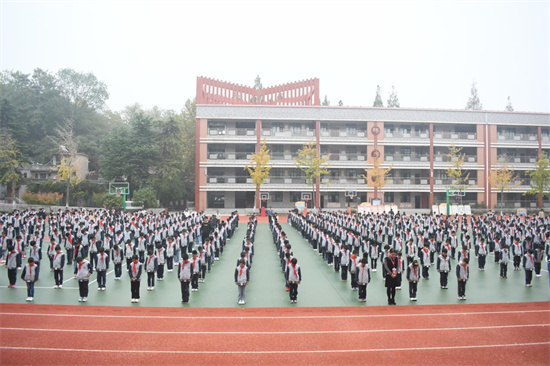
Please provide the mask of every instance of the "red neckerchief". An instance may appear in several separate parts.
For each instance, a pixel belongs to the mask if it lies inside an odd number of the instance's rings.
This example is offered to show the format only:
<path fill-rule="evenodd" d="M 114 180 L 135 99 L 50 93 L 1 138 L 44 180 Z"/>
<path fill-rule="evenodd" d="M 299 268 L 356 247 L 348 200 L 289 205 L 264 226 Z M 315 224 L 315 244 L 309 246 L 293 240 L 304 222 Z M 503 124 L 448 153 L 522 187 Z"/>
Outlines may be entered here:
<path fill-rule="evenodd" d="M 56 253 L 54 257 L 54 261 L 55 261 L 57 257 L 59 254 L 60 253 Z"/>
<path fill-rule="evenodd" d="M 83 263 L 79 263 L 79 267 L 78 265 L 79 272 L 81 268 Z"/>
<path fill-rule="evenodd" d="M 240 266 L 240 269 L 239 276 L 241 276 L 244 268 L 244 266 Z"/>
<path fill-rule="evenodd" d="M 417 273 L 418 267 L 413 266 L 414 273 L 416 278 L 418 278 L 418 271 Z"/>
<path fill-rule="evenodd" d="M 296 271 L 296 266 L 292 266 L 293 268 L 294 273 L 296 277 L 296 279 L 298 279 L 297 270 Z"/>
<path fill-rule="evenodd" d="M 133 262 L 133 271 L 134 275 L 137 273 L 136 268 L 136 262 Z"/>
<path fill-rule="evenodd" d="M 392 257 L 387 257 L 391 260 L 392 264 L 392 267 L 395 267 L 395 259 L 390 258 Z"/>

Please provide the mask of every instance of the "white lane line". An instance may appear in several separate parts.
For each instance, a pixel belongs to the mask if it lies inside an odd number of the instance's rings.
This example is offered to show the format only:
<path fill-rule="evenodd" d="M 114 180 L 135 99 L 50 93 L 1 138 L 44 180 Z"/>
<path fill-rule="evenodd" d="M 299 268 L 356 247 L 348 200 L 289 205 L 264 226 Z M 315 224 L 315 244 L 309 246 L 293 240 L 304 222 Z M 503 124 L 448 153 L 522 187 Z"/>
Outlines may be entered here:
<path fill-rule="evenodd" d="M 0 330 L 10 331 L 51 332 L 86 333 L 147 334 L 190 335 L 188 334 L 199 335 L 275 335 L 310 334 L 320 334 L 375 333 L 398 332 L 409 332 L 450 331 L 500 329 L 531 328 L 544 327 L 550 327 L 550 324 L 522 324 L 520 325 L 508 325 L 476 327 L 435 328 L 387 329 L 351 330 L 311 331 L 274 331 L 270 332 L 266 331 L 145 331 L 123 330 L 100 330 L 68 329 L 23 328 L 9 327 L 0 327 Z"/>
<path fill-rule="evenodd" d="M 532 342 L 530 343 L 490 344 L 486 345 L 450 346 L 421 347 L 401 348 L 383 348 L 377 349 L 373 348 L 359 349 L 345 349 L 323 350 L 267 350 L 263 351 L 249 350 L 222 351 L 206 350 L 191 351 L 179 350 L 132 350 L 114 349 L 110 350 L 104 349 L 88 349 L 66 348 L 25 347 L 20 347 L 0 346 L 1 350 L 41 351 L 66 352 L 110 353 L 124 353 L 137 354 L 141 353 L 160 354 L 236 354 L 240 355 L 247 354 L 289 354 L 342 353 L 384 352 L 406 351 L 453 350 L 515 347 L 524 347 L 533 346 L 550 345 L 550 342 Z"/>
<path fill-rule="evenodd" d="M 550 312 L 550 309 L 540 309 L 542 310 L 510 311 L 476 312 L 429 313 L 390 314 L 372 314 L 360 315 L 356 314 L 342 315 L 296 316 L 248 316 L 244 315 L 240 316 L 147 316 L 148 319 L 230 319 L 244 320 L 245 319 L 267 319 L 276 320 L 299 319 L 330 319 L 353 318 L 382 318 L 411 317 L 450 316 L 454 317 L 458 316 L 481 315 L 519 314 L 544 313 Z M 15 316 L 36 316 L 59 317 L 72 317 L 95 318 L 123 318 L 142 319 L 144 315 L 103 315 L 81 314 L 47 313 L 30 313 L 8 312 L 0 312 L 0 316 L 4 315 Z"/>

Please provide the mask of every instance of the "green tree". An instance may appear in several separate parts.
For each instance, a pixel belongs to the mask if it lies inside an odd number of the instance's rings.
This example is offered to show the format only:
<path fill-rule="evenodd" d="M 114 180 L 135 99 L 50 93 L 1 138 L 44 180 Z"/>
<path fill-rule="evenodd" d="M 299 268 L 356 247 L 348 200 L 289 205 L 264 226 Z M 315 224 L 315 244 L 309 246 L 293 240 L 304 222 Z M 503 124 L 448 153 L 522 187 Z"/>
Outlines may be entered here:
<path fill-rule="evenodd" d="M 315 186 L 322 176 L 330 173 L 328 169 L 331 164 L 328 160 L 330 159 L 330 153 L 323 158 L 318 155 L 315 143 L 311 142 L 304 144 L 302 148 L 298 152 L 298 157 L 294 158 L 296 167 L 304 173 L 306 179 L 306 183 L 312 186 L 313 207 L 316 207 Z"/>
<path fill-rule="evenodd" d="M 544 196 L 550 197 L 550 164 L 544 152 L 538 155 L 539 156 L 534 169 L 526 172 L 527 176 L 530 177 L 531 183 L 531 188 L 524 194 L 536 195 L 538 198 L 538 207 L 542 210 L 542 200 Z"/>
<path fill-rule="evenodd" d="M 103 109 L 106 101 L 109 97 L 106 84 L 100 81 L 91 73 L 80 73 L 68 68 L 65 68 L 58 71 L 57 75 L 59 82 L 60 89 L 65 97 L 69 99 L 73 106 L 73 110 L 80 108 L 88 108 L 95 111 Z"/>
<path fill-rule="evenodd" d="M 155 190 L 151 187 L 144 187 L 134 192 L 132 200 L 136 206 L 142 205 L 145 209 L 157 207 L 157 201 L 156 194 Z"/>
<path fill-rule="evenodd" d="M 452 179 L 452 184 L 448 187 L 453 190 L 457 190 L 462 193 L 468 186 L 469 173 L 463 172 L 463 167 L 465 159 L 465 153 L 461 153 L 462 148 L 457 147 L 453 142 L 449 148 L 448 156 L 451 167 L 446 170 L 448 177 Z"/>
<path fill-rule="evenodd" d="M 514 110 L 511 100 L 510 96 L 508 96 L 507 103 L 505 110 L 508 111 L 514 111 Z"/>
<path fill-rule="evenodd" d="M 344 101 L 340 100 L 339 99 L 338 106 L 342 107 L 343 106 L 343 102 Z"/>
<path fill-rule="evenodd" d="M 8 132 L 4 130 L 5 131 L 0 131 L 0 141 L 3 141 L 0 145 L 0 182 L 4 183 L 11 187 L 11 194 L 12 202 L 15 202 L 15 188 L 22 178 L 18 171 L 21 162 L 20 159 L 20 153 L 16 146 L 15 141 Z"/>
<path fill-rule="evenodd" d="M 251 161 L 246 165 L 244 169 L 248 171 L 256 188 L 255 197 L 255 206 L 258 207 L 259 205 L 259 197 L 261 185 L 264 184 L 269 177 L 270 171 L 272 167 L 270 163 L 271 158 L 270 151 L 267 147 L 265 139 L 260 145 L 260 150 L 252 155 Z"/>
<path fill-rule="evenodd" d="M 323 106 L 329 106 L 330 104 L 330 100 L 329 102 L 328 98 L 326 94 L 323 101 L 321 104 Z"/>
<path fill-rule="evenodd" d="M 476 82 L 473 82 L 472 85 L 471 90 L 471 94 L 466 106 L 466 109 L 471 110 L 482 110 L 483 106 L 479 98 L 478 93 Z"/>
<path fill-rule="evenodd" d="M 59 146 L 59 151 L 61 156 L 61 160 L 58 168 L 57 175 L 60 181 L 66 181 L 66 193 L 65 198 L 67 207 L 69 206 L 70 192 L 70 187 L 77 184 L 81 181 L 76 175 L 77 170 L 76 166 L 77 150 L 77 144 L 74 138 L 74 121 L 72 118 L 68 118 L 63 125 L 58 125 L 56 131 L 58 136 L 51 139 Z"/>
<path fill-rule="evenodd" d="M 400 108 L 400 104 L 399 100 L 397 96 L 397 93 L 393 85 L 392 87 L 392 91 L 387 102 L 387 106 L 391 108 Z"/>
<path fill-rule="evenodd" d="M 379 85 L 377 85 L 375 100 L 374 99 L 373 107 L 383 107 L 383 102 L 381 96 L 381 89 Z"/>
<path fill-rule="evenodd" d="M 500 208 L 504 207 L 503 203 L 504 197 L 504 193 L 513 189 L 521 185 L 521 181 L 518 183 L 514 183 L 518 180 L 517 176 L 511 168 L 509 164 L 509 157 L 503 156 L 499 159 L 501 163 L 497 170 L 492 170 L 489 177 L 491 185 L 500 193 Z"/>

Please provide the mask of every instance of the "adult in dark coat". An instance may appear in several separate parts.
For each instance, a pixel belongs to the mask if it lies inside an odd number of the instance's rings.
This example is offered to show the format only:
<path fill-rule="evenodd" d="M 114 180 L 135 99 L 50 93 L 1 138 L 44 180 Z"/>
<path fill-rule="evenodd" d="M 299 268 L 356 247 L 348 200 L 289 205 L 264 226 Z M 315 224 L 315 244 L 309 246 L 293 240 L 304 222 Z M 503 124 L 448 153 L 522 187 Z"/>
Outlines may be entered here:
<path fill-rule="evenodd" d="M 398 284 L 397 274 L 399 263 L 398 259 L 397 259 L 395 250 L 391 249 L 388 257 L 384 258 L 384 262 L 383 264 L 385 268 L 386 277 L 385 281 L 385 285 L 387 289 L 388 305 L 396 305 L 395 298 L 396 288 Z"/>

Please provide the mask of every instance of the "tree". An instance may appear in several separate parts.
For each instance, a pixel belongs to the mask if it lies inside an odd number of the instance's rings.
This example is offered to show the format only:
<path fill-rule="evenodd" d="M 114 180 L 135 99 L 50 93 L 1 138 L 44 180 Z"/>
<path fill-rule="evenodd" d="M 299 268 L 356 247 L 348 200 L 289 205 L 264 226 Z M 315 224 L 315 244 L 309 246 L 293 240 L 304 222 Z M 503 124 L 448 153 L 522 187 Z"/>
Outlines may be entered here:
<path fill-rule="evenodd" d="M 521 180 L 519 183 L 515 183 L 517 180 L 517 176 L 510 167 L 509 162 L 509 157 L 503 156 L 499 159 L 502 163 L 496 170 L 492 170 L 489 177 L 491 185 L 501 194 L 500 206 L 503 207 L 504 192 L 509 191 L 521 185 Z"/>
<path fill-rule="evenodd" d="M 68 98 L 73 105 L 75 109 L 80 107 L 87 108 L 95 111 L 103 109 L 106 101 L 109 97 L 106 84 L 100 81 L 91 73 L 80 73 L 68 68 L 57 71 L 57 76 L 59 80 L 59 85 L 63 95 Z"/>
<path fill-rule="evenodd" d="M 392 91 L 390 94 L 387 104 L 388 107 L 393 108 L 400 108 L 400 104 L 399 100 L 397 96 L 397 93 L 393 85 L 392 87 Z"/>
<path fill-rule="evenodd" d="M 306 180 L 306 184 L 310 184 L 312 188 L 313 207 L 316 207 L 315 188 L 316 183 L 319 181 L 321 176 L 330 173 L 328 169 L 332 163 L 328 162 L 330 158 L 330 154 L 329 154 L 321 158 L 317 153 L 315 142 L 304 143 L 302 148 L 298 152 L 298 157 L 294 158 L 295 164 L 297 168 L 304 172 Z"/>
<path fill-rule="evenodd" d="M 255 77 L 255 82 L 254 89 L 258 91 L 262 90 L 263 88 L 260 77 L 258 74 L 256 78 Z M 254 100 L 255 104 L 258 104 L 258 99 L 255 95 Z M 263 96 L 262 96 L 259 102 L 260 104 L 264 102 Z"/>
<path fill-rule="evenodd" d="M 267 147 L 265 139 L 260 145 L 260 151 L 253 154 L 250 162 L 246 165 L 244 169 L 248 171 L 253 182 L 256 187 L 255 200 L 255 206 L 257 206 L 259 200 L 259 196 L 261 185 L 264 184 L 269 177 L 270 171 L 272 167 L 270 163 L 271 158 L 270 151 Z"/>
<path fill-rule="evenodd" d="M 382 168 L 382 163 L 380 157 L 375 157 L 373 163 L 373 168 L 369 169 L 370 168 L 364 169 L 366 173 L 361 176 L 366 180 L 367 186 L 373 187 L 374 191 L 375 198 L 378 198 L 379 189 L 381 189 L 386 185 L 389 174 L 393 168 L 393 164 L 387 168 Z"/>
<path fill-rule="evenodd" d="M 132 200 L 137 206 L 142 205 L 145 209 L 152 208 L 157 206 L 157 201 L 156 194 L 155 190 L 151 187 L 144 187 L 134 192 Z"/>
<path fill-rule="evenodd" d="M 465 159 L 465 153 L 461 153 L 462 149 L 457 147 L 453 142 L 449 148 L 448 154 L 446 154 L 449 159 L 451 166 L 451 168 L 446 169 L 447 176 L 452 179 L 452 184 L 448 187 L 453 190 L 457 190 L 460 192 L 464 191 L 468 186 L 467 182 L 469 178 L 469 173 L 463 172 L 463 167 Z"/>
<path fill-rule="evenodd" d="M 330 100 L 329 102 L 328 98 L 326 94 L 323 101 L 321 104 L 323 106 L 329 106 L 330 104 Z"/>
<path fill-rule="evenodd" d="M 341 100 L 339 100 L 338 105 L 338 106 L 342 107 L 340 106 L 343 106 L 343 101 Z"/>
<path fill-rule="evenodd" d="M 531 181 L 531 187 L 525 194 L 537 195 L 538 199 L 538 207 L 542 210 L 542 200 L 544 196 L 550 197 L 550 164 L 546 157 L 545 153 L 540 153 L 537 161 L 535 164 L 536 168 L 525 173 L 530 177 Z"/>
<path fill-rule="evenodd" d="M 381 96 L 381 89 L 379 85 L 377 85 L 375 100 L 374 99 L 373 107 L 383 107 L 383 102 Z"/>
<path fill-rule="evenodd" d="M 66 181 L 66 207 L 69 207 L 70 190 L 70 186 L 78 184 L 80 180 L 76 175 L 77 167 L 76 169 L 77 144 L 74 138 L 73 129 L 74 131 L 74 120 L 68 117 L 63 125 L 59 124 L 56 130 L 57 137 L 51 137 L 52 141 L 58 145 L 59 152 L 62 157 L 58 169 L 57 174 L 60 181 Z"/>
<path fill-rule="evenodd" d="M 0 182 L 4 183 L 11 187 L 11 194 L 12 202 L 15 203 L 15 190 L 16 186 L 22 179 L 17 170 L 20 164 L 20 153 L 12 136 L 5 130 L 0 131 L 0 141 L 3 141 L 0 145 Z"/>
<path fill-rule="evenodd" d="M 477 87 L 476 82 L 474 81 L 471 88 L 471 94 L 469 99 L 467 103 L 466 109 L 471 110 L 482 110 L 483 106 L 479 99 Z"/>
<path fill-rule="evenodd" d="M 510 96 L 509 95 L 507 100 L 508 100 L 505 110 L 506 108 L 506 111 L 514 111 L 514 110 L 511 100 Z"/>

